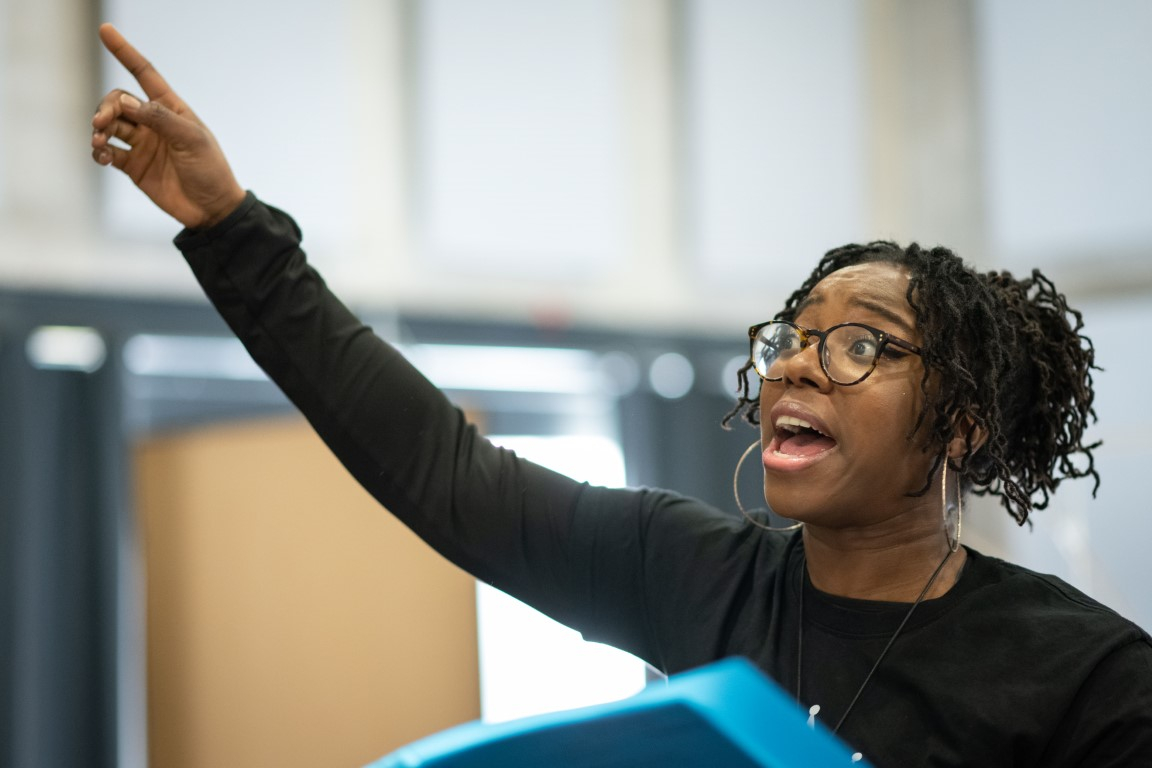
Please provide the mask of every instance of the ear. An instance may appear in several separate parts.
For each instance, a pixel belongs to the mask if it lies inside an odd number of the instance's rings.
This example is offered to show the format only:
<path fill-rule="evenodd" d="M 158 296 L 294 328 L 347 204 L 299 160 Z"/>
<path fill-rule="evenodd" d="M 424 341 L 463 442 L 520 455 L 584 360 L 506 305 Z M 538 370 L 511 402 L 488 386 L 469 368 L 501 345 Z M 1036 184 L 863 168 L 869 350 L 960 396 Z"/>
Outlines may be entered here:
<path fill-rule="evenodd" d="M 947 448 L 948 458 L 954 460 L 962 460 L 969 452 L 974 453 L 978 451 L 986 441 L 988 434 L 987 430 L 976 418 L 972 413 L 968 412 L 958 417 L 955 422 L 954 436 L 949 442 Z"/>

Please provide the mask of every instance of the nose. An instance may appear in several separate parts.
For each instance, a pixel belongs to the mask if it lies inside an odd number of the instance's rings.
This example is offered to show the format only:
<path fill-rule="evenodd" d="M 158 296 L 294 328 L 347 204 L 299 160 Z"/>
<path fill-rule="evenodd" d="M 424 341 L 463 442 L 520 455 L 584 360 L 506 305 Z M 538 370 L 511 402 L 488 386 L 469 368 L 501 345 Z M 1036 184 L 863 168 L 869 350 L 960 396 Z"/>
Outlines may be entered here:
<path fill-rule="evenodd" d="M 819 341 L 815 336 L 811 336 L 806 346 L 798 353 L 783 361 L 782 381 L 795 386 L 810 386 L 822 390 L 831 389 L 832 383 L 820 364 Z"/>

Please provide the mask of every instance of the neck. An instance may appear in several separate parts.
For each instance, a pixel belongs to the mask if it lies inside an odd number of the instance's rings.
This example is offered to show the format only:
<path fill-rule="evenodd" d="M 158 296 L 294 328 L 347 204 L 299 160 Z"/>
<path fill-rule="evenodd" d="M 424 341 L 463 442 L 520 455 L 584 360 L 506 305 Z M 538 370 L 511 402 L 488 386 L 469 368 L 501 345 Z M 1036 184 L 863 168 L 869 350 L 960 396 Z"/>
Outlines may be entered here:
<path fill-rule="evenodd" d="M 943 533 L 937 531 L 916 538 L 884 539 L 866 539 L 841 532 L 806 526 L 803 533 L 808 573 L 813 586 L 826 593 L 859 599 L 895 602 L 912 602 L 917 599 L 931 575 L 949 552 Z M 957 582 L 966 559 L 966 552 L 962 546 L 948 561 L 924 598 L 931 599 L 942 596 Z"/>

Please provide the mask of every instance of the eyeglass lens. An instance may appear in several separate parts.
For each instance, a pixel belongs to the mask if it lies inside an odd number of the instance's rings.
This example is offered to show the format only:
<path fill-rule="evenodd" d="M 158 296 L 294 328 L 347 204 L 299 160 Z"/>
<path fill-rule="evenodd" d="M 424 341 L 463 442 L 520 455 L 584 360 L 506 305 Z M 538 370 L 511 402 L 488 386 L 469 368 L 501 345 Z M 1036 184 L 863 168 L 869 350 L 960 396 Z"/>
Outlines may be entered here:
<path fill-rule="evenodd" d="M 876 363 L 880 342 L 876 335 L 868 329 L 858 325 L 841 325 L 824 334 L 820 346 L 822 368 L 832 381 L 841 384 L 853 384 L 868 374 Z M 752 343 L 752 360 L 757 371 L 764 379 L 781 380 L 785 363 L 808 345 L 818 343 L 816 338 L 804 338 L 805 334 L 787 323 L 773 322 L 760 329 Z M 807 336 L 817 336 L 816 331 Z"/>

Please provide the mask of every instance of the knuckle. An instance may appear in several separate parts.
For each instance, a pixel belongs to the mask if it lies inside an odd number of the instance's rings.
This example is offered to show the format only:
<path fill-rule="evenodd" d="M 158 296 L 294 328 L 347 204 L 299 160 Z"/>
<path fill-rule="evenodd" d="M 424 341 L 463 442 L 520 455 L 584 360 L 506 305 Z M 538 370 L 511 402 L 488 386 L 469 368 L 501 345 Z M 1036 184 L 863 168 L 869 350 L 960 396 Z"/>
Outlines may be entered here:
<path fill-rule="evenodd" d="M 152 64 L 148 59 L 144 59 L 129 70 L 131 75 L 138 80 L 149 72 L 155 70 Z"/>
<path fill-rule="evenodd" d="M 152 101 L 144 102 L 141 113 L 149 124 L 154 125 L 162 122 L 168 119 L 170 115 L 169 110 L 163 105 L 158 102 Z"/>

